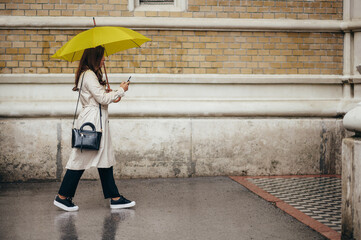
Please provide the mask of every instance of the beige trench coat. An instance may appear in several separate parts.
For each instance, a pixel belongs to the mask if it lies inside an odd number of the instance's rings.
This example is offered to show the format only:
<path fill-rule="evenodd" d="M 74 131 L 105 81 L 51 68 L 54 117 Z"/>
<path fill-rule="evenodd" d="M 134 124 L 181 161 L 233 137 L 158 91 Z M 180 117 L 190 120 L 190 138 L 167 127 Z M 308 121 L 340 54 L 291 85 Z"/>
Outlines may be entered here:
<path fill-rule="evenodd" d="M 102 116 L 102 125 L 103 127 L 100 147 L 98 151 L 90 150 L 83 149 L 82 153 L 79 148 L 73 148 L 66 166 L 67 169 L 76 170 L 80 170 L 87 169 L 91 167 L 104 168 L 109 168 L 115 164 L 115 158 L 110 135 L 108 116 L 108 105 L 118 98 L 124 96 L 124 90 L 120 87 L 118 90 L 106 93 L 105 86 L 100 85 L 94 71 L 88 70 L 80 76 L 78 87 L 80 89 L 81 82 L 84 74 L 83 83 L 80 96 L 80 100 L 82 107 L 75 124 L 75 128 L 80 128 L 83 123 L 90 122 L 94 124 L 97 131 L 100 131 L 100 124 L 99 103 L 101 104 Z"/>

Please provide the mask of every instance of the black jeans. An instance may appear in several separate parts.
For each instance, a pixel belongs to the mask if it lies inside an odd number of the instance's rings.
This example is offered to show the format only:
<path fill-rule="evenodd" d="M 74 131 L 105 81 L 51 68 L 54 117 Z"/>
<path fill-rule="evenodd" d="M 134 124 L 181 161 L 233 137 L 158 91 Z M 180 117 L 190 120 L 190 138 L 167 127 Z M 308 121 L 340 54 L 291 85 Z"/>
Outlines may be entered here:
<path fill-rule="evenodd" d="M 58 193 L 63 196 L 68 197 L 74 197 L 77 186 L 81 177 L 84 172 L 84 170 L 72 170 L 68 169 L 66 172 Z M 115 198 L 120 196 L 119 192 L 114 180 L 113 173 L 113 167 L 109 167 L 111 168 L 98 168 L 98 172 L 100 177 L 104 196 L 104 198 Z"/>

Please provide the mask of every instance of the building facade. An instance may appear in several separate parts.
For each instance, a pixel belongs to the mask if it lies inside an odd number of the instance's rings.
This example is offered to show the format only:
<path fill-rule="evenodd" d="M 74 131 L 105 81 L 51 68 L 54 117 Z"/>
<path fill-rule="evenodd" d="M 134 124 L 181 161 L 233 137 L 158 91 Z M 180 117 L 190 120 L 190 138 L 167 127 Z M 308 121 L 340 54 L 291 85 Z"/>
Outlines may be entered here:
<path fill-rule="evenodd" d="M 116 177 L 175 177 L 229 175 L 332 174 L 341 173 L 341 141 L 347 134 L 342 125 L 342 116 L 360 101 L 360 78 L 355 67 L 361 63 L 359 41 L 361 3 L 354 0 L 227 0 L 176 0 L 170 1 L 128 0 L 1 0 L 0 5 L 0 102 L 1 128 L 0 181 L 26 181 L 34 179 L 60 179 L 70 151 L 71 118 L 75 108 L 76 94 L 71 91 L 77 64 L 50 58 L 62 45 L 78 33 L 92 27 L 94 16 L 98 26 L 119 26 L 131 28 L 152 39 L 140 48 L 127 50 L 109 57 L 105 63 L 113 87 L 131 76 L 133 80 L 127 96 L 120 103 L 110 106 L 112 135 L 117 161 L 115 168 Z M 85 178 L 96 178 L 96 171 L 88 171 Z"/>

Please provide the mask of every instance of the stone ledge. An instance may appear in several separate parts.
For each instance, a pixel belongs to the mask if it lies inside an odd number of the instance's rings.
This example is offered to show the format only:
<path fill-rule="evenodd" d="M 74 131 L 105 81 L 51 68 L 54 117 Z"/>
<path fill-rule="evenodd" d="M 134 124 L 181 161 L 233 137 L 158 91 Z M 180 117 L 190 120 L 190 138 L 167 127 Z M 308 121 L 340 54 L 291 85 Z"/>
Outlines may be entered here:
<path fill-rule="evenodd" d="M 358 84 L 361 83 L 361 76 L 325 75 L 280 74 L 271 75 L 265 74 L 256 74 L 251 75 L 247 74 L 171 74 L 108 74 L 109 80 L 112 83 L 119 83 L 132 75 L 132 84 L 147 83 L 153 84 L 164 83 L 174 83 L 178 84 L 182 83 L 197 84 L 309 84 L 313 85 L 318 84 L 341 84 L 345 82 L 350 82 Z M 0 74 L 0 84 L 13 84 L 17 83 L 32 84 L 72 84 L 74 81 L 74 74 Z"/>
<path fill-rule="evenodd" d="M 180 100 L 162 100 L 149 99 L 145 100 L 125 100 L 119 105 L 111 105 L 109 108 L 112 117 L 335 117 L 342 116 L 345 112 L 342 105 L 349 105 L 351 102 L 343 103 L 338 100 L 302 100 L 304 101 L 290 99 L 278 100 L 258 100 L 254 101 L 244 100 L 232 100 L 228 101 L 224 100 L 219 101 L 215 100 L 205 100 L 201 101 L 193 100 L 184 101 Z M 33 101 L 31 102 L 0 102 L 0 117 L 70 117 L 74 114 L 75 102 L 63 102 Z"/>
<path fill-rule="evenodd" d="M 235 100 L 214 99 L 210 100 L 198 100 L 152 99 L 148 99 L 141 100 L 124 100 L 118 104 L 113 104 L 109 106 L 109 110 L 111 117 L 176 117 L 184 118 L 191 117 L 339 117 L 346 113 L 349 106 L 355 105 L 357 102 L 341 101 L 337 99 L 321 100 L 296 100 L 292 99 L 274 100 L 243 100 L 239 99 Z M 0 117 L 15 117 L 19 118 L 24 117 L 29 118 L 40 117 L 69 117 L 73 116 L 76 102 L 41 101 L 15 102 L 3 101 L 0 104 Z"/>
<path fill-rule="evenodd" d="M 171 74 L 134 74 L 130 89 L 120 104 L 110 104 L 110 109 L 113 116 L 132 117 L 245 117 L 336 117 L 341 116 L 361 101 L 361 84 L 354 84 L 354 88 L 350 88 L 351 76 L 289 75 L 227 75 L 207 74 L 199 75 L 187 74 L 183 75 Z M 77 93 L 71 90 L 74 76 L 70 74 L 2 74 L 0 78 L 0 117 L 12 117 L 71 116 L 74 110 Z M 119 82 L 128 78 L 129 74 L 113 74 L 109 76 L 112 88 L 116 89 Z"/>
<path fill-rule="evenodd" d="M 97 26 L 120 26 L 134 29 L 159 30 L 172 30 L 211 31 L 276 31 L 299 32 L 337 32 L 357 30 L 361 29 L 361 21 L 320 20 L 304 20 L 282 19 L 247 19 L 217 18 L 181 18 L 159 17 L 96 17 Z M 87 29 L 93 27 L 93 21 L 92 17 L 37 17 L 15 16 L 2 16 L 0 19 L 0 29 Z"/>

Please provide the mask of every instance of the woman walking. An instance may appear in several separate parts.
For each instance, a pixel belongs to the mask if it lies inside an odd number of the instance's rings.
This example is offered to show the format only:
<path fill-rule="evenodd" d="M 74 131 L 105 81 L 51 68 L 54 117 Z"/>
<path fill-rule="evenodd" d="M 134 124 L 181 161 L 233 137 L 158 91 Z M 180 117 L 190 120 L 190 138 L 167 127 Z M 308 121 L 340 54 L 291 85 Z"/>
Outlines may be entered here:
<path fill-rule="evenodd" d="M 108 117 L 108 105 L 119 98 L 124 96 L 124 94 L 128 89 L 129 82 L 122 82 L 118 90 L 107 92 L 105 89 L 105 81 L 102 80 L 103 75 L 101 69 L 104 63 L 104 49 L 101 45 L 100 47 L 85 49 L 76 72 L 74 92 L 80 90 L 80 101 L 83 106 L 76 123 L 76 128 L 79 129 L 82 124 L 86 122 L 92 122 L 96 127 L 96 129 L 100 129 L 100 121 L 102 121 L 103 130 L 99 151 L 73 148 L 70 157 L 66 166 L 67 170 L 64 177 L 57 195 L 54 201 L 54 205 L 66 211 L 77 211 L 78 207 L 73 203 L 72 198 L 74 197 L 77 186 L 82 175 L 85 170 L 91 167 L 97 167 L 100 178 L 105 199 L 110 198 L 110 208 L 127 208 L 135 206 L 135 202 L 127 199 L 120 195 L 114 180 L 113 171 L 113 166 L 115 163 L 115 158 L 110 135 Z M 100 113 L 99 104 L 101 105 L 101 111 Z"/>

